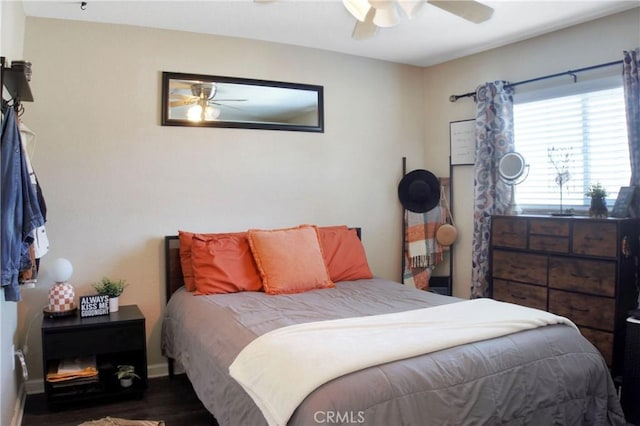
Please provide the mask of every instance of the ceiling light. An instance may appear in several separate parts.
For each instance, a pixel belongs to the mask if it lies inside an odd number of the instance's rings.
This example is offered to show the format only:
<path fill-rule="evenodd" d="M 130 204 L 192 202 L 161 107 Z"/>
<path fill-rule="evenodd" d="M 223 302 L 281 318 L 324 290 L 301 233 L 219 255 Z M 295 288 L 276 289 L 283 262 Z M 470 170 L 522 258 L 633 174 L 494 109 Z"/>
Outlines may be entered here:
<path fill-rule="evenodd" d="M 398 24 L 400 19 L 397 8 L 396 4 L 392 1 L 382 0 L 371 0 L 371 4 L 376 10 L 376 12 L 373 21 L 377 26 L 385 28 L 394 26 Z"/>
<path fill-rule="evenodd" d="M 187 119 L 190 121 L 202 121 L 202 107 L 199 105 L 193 105 L 188 109 L 187 114 Z"/>
<path fill-rule="evenodd" d="M 369 11 L 371 7 L 370 3 L 366 0 L 343 0 L 343 4 L 348 11 L 359 21 L 362 22 L 365 20 L 366 16 Z"/>
<path fill-rule="evenodd" d="M 205 109 L 205 120 L 209 121 L 213 121 L 217 119 L 220 115 L 221 111 L 218 107 L 207 106 Z"/>
<path fill-rule="evenodd" d="M 187 119 L 194 122 L 207 121 L 213 121 L 217 119 L 221 114 L 221 110 L 218 108 L 210 106 L 206 106 L 203 111 L 202 105 L 193 105 L 188 109 L 187 114 Z"/>

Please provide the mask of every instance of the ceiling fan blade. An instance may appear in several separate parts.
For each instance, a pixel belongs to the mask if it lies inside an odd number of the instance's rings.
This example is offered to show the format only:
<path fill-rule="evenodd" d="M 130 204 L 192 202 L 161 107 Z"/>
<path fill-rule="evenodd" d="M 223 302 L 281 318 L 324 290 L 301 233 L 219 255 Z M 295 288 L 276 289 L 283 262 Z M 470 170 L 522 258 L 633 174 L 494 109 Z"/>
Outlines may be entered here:
<path fill-rule="evenodd" d="M 219 103 L 214 101 L 210 101 L 209 104 L 211 104 L 226 108 L 244 112 L 244 110 L 240 108 L 234 107 L 230 105 Z"/>
<path fill-rule="evenodd" d="M 202 82 L 196 81 L 189 81 L 175 80 L 171 82 L 171 86 L 172 88 L 183 89 L 190 89 L 193 84 L 197 84 Z"/>
<path fill-rule="evenodd" d="M 178 100 L 174 101 L 170 101 L 169 104 L 170 107 L 177 107 L 190 105 L 195 103 L 195 100 Z"/>
<path fill-rule="evenodd" d="M 219 102 L 228 101 L 226 102 L 233 101 L 248 101 L 248 99 L 219 99 L 215 98 L 215 99 L 210 100 L 210 102 L 216 101 L 214 102 Z"/>
<path fill-rule="evenodd" d="M 198 99 L 191 95 L 187 95 L 179 93 L 173 92 L 174 93 L 170 93 L 170 97 L 173 98 L 192 99 Z"/>
<path fill-rule="evenodd" d="M 368 12 L 364 21 L 363 22 L 357 21 L 352 34 L 352 38 L 357 40 L 361 40 L 375 36 L 377 32 L 378 28 L 373 22 L 374 17 L 377 9 L 371 8 Z"/>
<path fill-rule="evenodd" d="M 400 21 L 400 17 L 398 13 L 398 9 L 394 1 L 384 0 L 369 0 L 372 6 L 376 11 L 374 16 L 373 21 L 376 26 L 386 28 L 396 26 Z"/>
<path fill-rule="evenodd" d="M 476 1 L 464 0 L 427 0 L 429 4 L 433 5 L 460 17 L 474 23 L 480 23 L 490 19 L 493 13 L 493 8 L 490 7 Z"/>

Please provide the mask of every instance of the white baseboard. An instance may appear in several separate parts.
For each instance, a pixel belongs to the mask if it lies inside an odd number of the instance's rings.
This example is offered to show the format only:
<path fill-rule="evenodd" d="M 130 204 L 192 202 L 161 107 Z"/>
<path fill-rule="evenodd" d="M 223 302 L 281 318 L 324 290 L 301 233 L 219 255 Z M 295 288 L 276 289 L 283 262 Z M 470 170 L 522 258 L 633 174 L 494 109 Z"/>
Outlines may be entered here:
<path fill-rule="evenodd" d="M 25 387 L 23 383 L 19 387 L 17 397 L 15 402 L 11 424 L 11 426 L 21 426 L 22 422 L 26 397 Z"/>
<path fill-rule="evenodd" d="M 168 365 L 165 361 L 163 363 L 151 365 L 148 365 L 148 377 L 151 378 L 161 377 L 168 376 Z"/>
<path fill-rule="evenodd" d="M 44 385 L 42 377 L 37 379 L 33 379 L 27 380 L 24 384 L 25 390 L 27 395 L 35 394 L 40 393 L 44 393 Z"/>

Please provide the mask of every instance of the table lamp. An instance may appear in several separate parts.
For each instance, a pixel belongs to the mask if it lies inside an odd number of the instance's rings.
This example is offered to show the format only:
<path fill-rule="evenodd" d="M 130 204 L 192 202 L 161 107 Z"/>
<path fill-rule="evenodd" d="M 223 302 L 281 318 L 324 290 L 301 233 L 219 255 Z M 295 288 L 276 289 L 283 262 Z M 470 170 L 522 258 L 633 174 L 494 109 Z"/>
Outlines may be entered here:
<path fill-rule="evenodd" d="M 49 305 L 44 308 L 43 312 L 51 317 L 72 315 L 77 309 L 74 301 L 75 295 L 74 288 L 68 281 L 73 272 L 73 268 L 71 262 L 63 258 L 58 258 L 53 262 L 52 269 L 52 273 L 55 284 L 51 288 L 49 292 Z"/>

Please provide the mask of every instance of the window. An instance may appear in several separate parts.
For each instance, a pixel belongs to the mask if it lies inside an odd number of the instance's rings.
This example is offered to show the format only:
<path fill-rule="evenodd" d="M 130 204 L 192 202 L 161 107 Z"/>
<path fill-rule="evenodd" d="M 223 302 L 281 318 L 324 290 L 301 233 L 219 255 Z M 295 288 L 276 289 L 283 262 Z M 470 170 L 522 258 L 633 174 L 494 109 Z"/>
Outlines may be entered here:
<path fill-rule="evenodd" d="M 516 202 L 524 211 L 558 212 L 560 204 L 560 188 L 556 181 L 557 172 L 568 171 L 569 178 L 562 188 L 562 208 L 584 211 L 589 207 L 590 199 L 585 195 L 591 184 L 600 183 L 608 191 L 607 202 L 609 206 L 614 205 L 620 186 L 629 186 L 631 173 L 630 168 L 624 98 L 621 77 L 615 77 L 523 94 L 514 96 L 514 134 L 515 150 L 523 155 L 530 167 L 528 177 L 515 188 Z"/>

